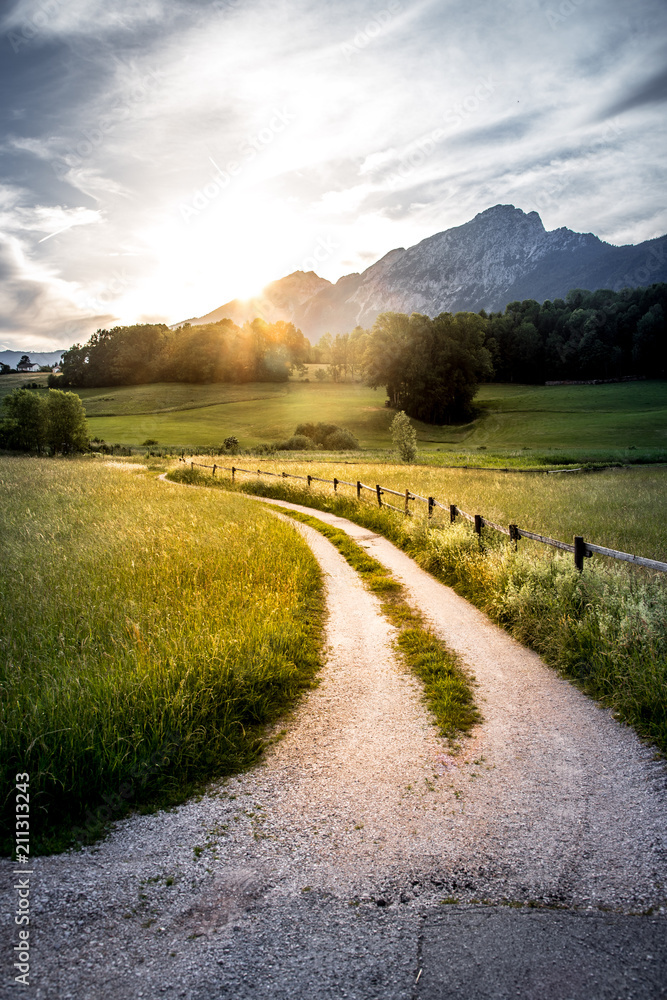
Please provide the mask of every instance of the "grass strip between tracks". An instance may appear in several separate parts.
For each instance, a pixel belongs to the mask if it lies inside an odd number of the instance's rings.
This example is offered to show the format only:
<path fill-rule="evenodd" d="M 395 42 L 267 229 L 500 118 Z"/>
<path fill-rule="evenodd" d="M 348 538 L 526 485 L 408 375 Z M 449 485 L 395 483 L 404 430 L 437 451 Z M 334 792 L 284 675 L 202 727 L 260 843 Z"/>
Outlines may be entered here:
<path fill-rule="evenodd" d="M 474 725 L 483 720 L 474 700 L 473 689 L 474 679 L 462 665 L 458 656 L 452 651 L 431 631 L 425 627 L 420 613 L 412 609 L 405 599 L 403 586 L 395 580 L 388 569 L 372 557 L 342 530 L 309 515 L 274 505 L 269 505 L 275 510 L 315 529 L 331 541 L 368 587 L 380 599 L 383 613 L 398 630 L 396 646 L 404 662 L 422 680 L 426 704 L 435 717 L 440 734 L 448 739 L 453 746 L 458 737 L 469 732 Z"/>

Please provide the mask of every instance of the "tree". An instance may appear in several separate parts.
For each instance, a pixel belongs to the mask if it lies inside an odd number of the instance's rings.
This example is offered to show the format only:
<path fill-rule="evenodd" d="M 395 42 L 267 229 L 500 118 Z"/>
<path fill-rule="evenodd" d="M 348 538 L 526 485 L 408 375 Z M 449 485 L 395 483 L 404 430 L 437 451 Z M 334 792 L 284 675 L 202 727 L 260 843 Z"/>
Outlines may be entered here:
<path fill-rule="evenodd" d="M 0 375 L 7 374 L 11 372 L 11 367 L 8 365 L 4 363 L 0 362 Z"/>
<path fill-rule="evenodd" d="M 401 460 L 405 462 L 413 462 L 417 454 L 417 437 L 416 432 L 409 419 L 403 410 L 395 415 L 390 428 L 393 444 L 397 447 Z"/>
<path fill-rule="evenodd" d="M 404 314 L 386 313 L 379 316 L 371 334 L 364 364 L 366 381 L 371 387 L 386 386 L 391 406 L 427 423 L 442 424 L 470 417 L 473 398 L 481 380 L 492 375 L 491 355 L 484 345 L 487 320 L 474 313 L 441 314 L 434 319 L 416 313 L 409 317 Z"/>
<path fill-rule="evenodd" d="M 27 388 L 16 388 L 2 402 L 6 416 L 2 431 L 2 436 L 5 446 L 14 450 L 40 452 L 46 443 L 47 405 L 43 396 Z"/>
<path fill-rule="evenodd" d="M 89 445 L 89 436 L 84 407 L 79 396 L 73 393 L 55 389 L 49 389 L 46 407 L 46 421 L 45 436 L 53 454 L 61 452 L 81 451 L 86 449 Z"/>

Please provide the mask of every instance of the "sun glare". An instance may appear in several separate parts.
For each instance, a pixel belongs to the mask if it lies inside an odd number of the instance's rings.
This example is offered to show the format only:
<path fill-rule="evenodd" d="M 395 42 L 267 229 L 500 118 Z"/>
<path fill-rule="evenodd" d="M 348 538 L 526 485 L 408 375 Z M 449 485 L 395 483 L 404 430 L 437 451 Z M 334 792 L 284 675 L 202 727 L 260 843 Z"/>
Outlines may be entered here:
<path fill-rule="evenodd" d="M 176 213 L 144 234 L 144 241 L 153 260 L 152 273 L 135 289 L 128 289 L 116 304 L 120 314 L 130 317 L 149 312 L 169 316 L 172 323 L 194 316 L 202 315 L 235 298 L 246 299 L 259 295 L 267 284 L 301 267 L 304 247 L 308 245 L 309 237 L 303 223 L 299 224 L 285 204 L 277 200 L 263 200 L 253 191 L 245 191 L 235 198 L 232 192 L 204 207 L 200 213 L 185 220 Z"/>

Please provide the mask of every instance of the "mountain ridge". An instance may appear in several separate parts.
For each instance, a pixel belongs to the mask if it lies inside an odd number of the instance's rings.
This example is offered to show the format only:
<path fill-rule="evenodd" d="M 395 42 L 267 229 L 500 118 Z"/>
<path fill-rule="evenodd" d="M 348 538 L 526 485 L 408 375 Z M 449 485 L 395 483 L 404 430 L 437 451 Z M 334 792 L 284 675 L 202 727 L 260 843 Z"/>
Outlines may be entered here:
<path fill-rule="evenodd" d="M 514 300 L 564 298 L 572 288 L 609 288 L 616 291 L 667 280 L 667 235 L 637 244 L 615 246 L 590 233 L 578 233 L 565 227 L 547 231 L 537 211 L 526 213 L 512 205 L 497 205 L 479 213 L 468 222 L 425 238 L 411 247 L 393 249 L 361 273 L 346 274 L 333 284 L 312 272 L 297 271 L 268 285 L 259 297 L 247 301 L 233 300 L 203 317 L 188 321 L 194 325 L 228 317 L 240 324 L 259 315 L 271 322 L 280 319 L 294 323 L 313 341 L 326 332 L 345 333 L 357 326 L 371 326 L 381 311 L 418 312 L 433 316 L 442 312 L 475 311 L 499 312 Z"/>

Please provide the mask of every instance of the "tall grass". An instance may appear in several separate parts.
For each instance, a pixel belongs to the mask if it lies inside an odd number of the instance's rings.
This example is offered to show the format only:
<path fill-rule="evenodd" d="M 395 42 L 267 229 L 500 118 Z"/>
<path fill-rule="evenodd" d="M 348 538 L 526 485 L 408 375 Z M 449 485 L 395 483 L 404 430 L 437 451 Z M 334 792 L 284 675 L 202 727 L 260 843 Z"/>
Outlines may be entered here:
<path fill-rule="evenodd" d="M 587 692 L 615 710 L 615 714 L 667 752 L 667 578 L 619 564 L 587 560 L 584 574 L 577 573 L 571 557 L 521 541 L 517 552 L 511 542 L 494 532 L 486 531 L 481 545 L 468 524 L 430 523 L 424 515 L 408 518 L 346 497 L 278 482 L 247 480 L 236 487 L 244 492 L 284 499 L 344 516 L 384 535 L 415 558 L 419 564 L 477 606 L 521 642 L 536 650 L 548 663 L 576 681 Z M 200 476 L 198 482 L 212 484 L 210 477 Z M 231 488 L 229 480 L 219 480 L 220 487 Z"/>
<path fill-rule="evenodd" d="M 332 480 L 334 476 L 354 483 L 359 480 L 373 487 L 378 483 L 398 491 L 410 490 L 423 496 L 431 495 L 445 504 L 454 503 L 471 514 L 477 513 L 505 526 L 514 522 L 526 529 L 571 542 L 573 534 L 583 535 L 588 541 L 667 562 L 667 468 L 637 469 L 614 469 L 603 472 L 554 475 L 440 468 L 428 466 L 370 463 L 357 457 L 351 462 L 291 461 L 281 458 L 260 463 L 263 470 L 278 472 L 284 470 L 303 477 L 309 474 Z M 313 483 L 311 490 L 327 497 L 332 494 L 332 485 Z M 248 460 L 225 459 L 222 464 L 258 468 Z M 339 492 L 346 497 L 355 497 L 355 490 L 341 485 Z M 420 502 L 411 502 L 411 509 L 423 510 L 425 505 Z M 386 500 L 401 507 L 401 499 L 387 496 Z M 365 491 L 363 496 L 373 503 L 373 495 Z M 240 475 L 238 480 L 245 481 L 248 477 Z"/>
<path fill-rule="evenodd" d="M 176 489 L 145 475 L 85 460 L 55 461 L 7 457 L 0 460 L 0 692 L 0 770 L 4 789 L 12 788 L 15 772 L 30 772 L 33 846 L 43 851 L 66 845 L 75 826 L 79 840 L 94 839 L 107 821 L 146 801 L 176 802 L 197 782 L 245 767 L 262 750 L 261 726 L 277 717 L 312 680 L 318 667 L 321 636 L 321 586 L 318 565 L 304 542 L 287 526 L 236 495 Z M 2 819 L 3 853 L 10 851 L 11 803 L 6 801 Z"/>

